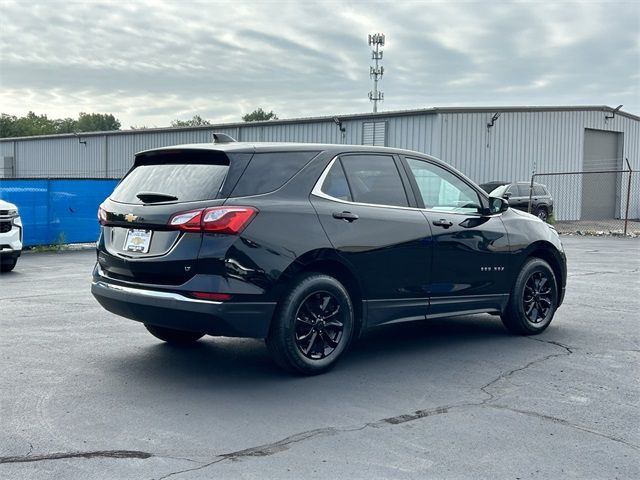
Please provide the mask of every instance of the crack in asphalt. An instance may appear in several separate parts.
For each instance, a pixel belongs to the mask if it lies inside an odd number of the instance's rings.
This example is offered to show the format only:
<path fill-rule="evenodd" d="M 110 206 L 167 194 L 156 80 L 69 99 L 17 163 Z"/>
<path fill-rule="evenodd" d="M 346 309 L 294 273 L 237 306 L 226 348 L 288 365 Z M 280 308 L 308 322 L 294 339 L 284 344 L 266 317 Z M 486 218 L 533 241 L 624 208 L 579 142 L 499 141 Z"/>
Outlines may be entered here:
<path fill-rule="evenodd" d="M 513 369 L 501 374 L 490 382 L 481 387 L 479 389 L 489 397 L 477 405 L 483 406 L 495 399 L 495 395 L 487 390 L 497 383 L 517 373 L 525 370 L 537 364 L 548 360 L 554 358 L 571 355 L 574 351 L 570 347 L 559 342 L 529 337 L 524 337 L 527 339 L 556 346 L 563 349 L 565 351 L 544 356 L 544 357 L 532 361 L 523 366 Z"/>
<path fill-rule="evenodd" d="M 629 442 L 619 437 L 608 435 L 602 432 L 578 425 L 572 423 L 561 418 L 532 411 L 523 410 L 514 408 L 505 405 L 487 404 L 486 407 L 509 411 L 549 421 L 574 429 L 585 432 L 605 438 L 615 442 L 621 443 L 636 450 L 640 450 L 640 446 Z"/>
<path fill-rule="evenodd" d="M 551 359 L 574 354 L 574 348 L 556 341 L 527 337 L 527 339 L 555 346 L 563 349 L 564 351 L 550 354 L 529 362 L 525 365 L 502 373 L 478 389 L 486 395 L 485 400 L 442 406 L 428 410 L 421 410 L 382 419 L 357 426 L 341 428 L 335 427 L 328 427 L 310 430 L 294 434 L 277 441 L 227 453 L 217 455 L 205 463 L 187 458 L 173 457 L 164 457 L 199 463 L 196 467 L 171 472 L 157 478 L 161 480 L 187 473 L 201 470 L 225 461 L 239 461 L 245 458 L 270 456 L 288 450 L 292 445 L 316 438 L 359 431 L 369 428 L 378 428 L 390 425 L 394 426 L 433 416 L 446 414 L 455 409 L 485 407 L 509 411 L 537 418 L 623 444 L 639 451 L 640 447 L 621 438 L 582 426 L 574 424 L 564 419 L 532 411 L 522 410 L 508 406 L 489 403 L 496 399 L 498 393 L 493 393 L 489 390 L 501 381 L 506 379 L 535 365 Z M 0 457 L 0 463 L 14 463 L 71 458 L 130 458 L 145 459 L 162 456 L 147 452 L 122 450 L 83 452 L 59 453 L 44 455 L 30 455 L 33 448 L 30 443 L 31 449 L 27 455 L 19 457 Z"/>
<path fill-rule="evenodd" d="M 279 441 L 251 448 L 216 456 L 211 462 L 194 468 L 172 472 L 158 478 L 157 480 L 164 480 L 185 473 L 203 469 L 226 460 L 236 461 L 245 457 L 266 456 L 287 450 L 293 444 L 313 438 L 363 430 L 367 428 L 378 428 L 388 425 L 398 425 L 432 416 L 446 414 L 452 410 L 473 407 L 494 407 L 487 403 L 495 399 L 495 395 L 486 390 L 500 381 L 505 379 L 534 365 L 552 358 L 571 355 L 573 352 L 572 348 L 559 342 L 527 337 L 528 339 L 562 348 L 564 351 L 548 355 L 528 363 L 522 367 L 516 368 L 502 374 L 480 388 L 480 390 L 488 397 L 479 402 L 470 402 L 439 407 L 429 410 L 419 410 L 409 413 L 386 418 L 373 422 L 369 422 L 359 427 L 345 428 L 330 427 L 312 430 L 296 434 Z M 603 437 L 618 441 L 619 439 L 582 427 L 574 426 L 565 420 L 557 419 L 556 423 L 572 427 L 582 431 L 596 434 Z M 540 414 L 540 418 L 546 418 L 551 419 L 556 418 Z M 518 413 L 527 414 L 523 411 Z"/>
<path fill-rule="evenodd" d="M 24 456 L 10 456 L 0 457 L 0 464 L 9 463 L 21 463 L 34 462 L 46 460 L 55 460 L 73 458 L 128 458 L 147 459 L 156 455 L 150 453 L 141 451 L 119 450 L 106 450 L 83 452 L 62 452 L 39 455 L 31 455 L 31 450 Z"/>
<path fill-rule="evenodd" d="M 359 431 L 369 428 L 378 428 L 387 425 L 396 425 L 435 415 L 445 414 L 449 412 L 451 408 L 466 406 L 465 404 L 446 407 L 441 407 L 431 410 L 420 410 L 410 413 L 386 418 L 373 422 L 368 422 L 360 426 L 340 428 L 334 427 L 329 427 L 311 430 L 292 435 L 276 442 L 265 444 L 250 448 L 218 455 L 212 461 L 200 466 L 188 469 L 172 472 L 157 478 L 157 480 L 163 480 L 181 474 L 201 470 L 208 467 L 226 460 L 237 461 L 247 457 L 258 457 L 269 456 L 289 449 L 291 445 L 305 441 L 313 438 L 331 436 L 339 434 Z"/>
<path fill-rule="evenodd" d="M 364 426 L 353 428 L 343 428 L 329 427 L 311 430 L 292 435 L 278 441 L 246 449 L 218 455 L 212 461 L 200 466 L 188 469 L 172 472 L 158 478 L 157 480 L 161 480 L 184 473 L 191 472 L 203 469 L 226 460 L 236 461 L 246 457 L 259 457 L 268 456 L 288 449 L 291 444 L 298 443 L 319 436 L 329 436 L 341 433 L 361 430 L 369 426 L 365 424 Z"/>
<path fill-rule="evenodd" d="M 387 424 L 396 425 L 420 419 L 435 415 L 447 414 L 451 409 L 473 405 L 471 404 L 460 404 L 458 405 L 453 405 L 445 407 L 441 407 L 431 410 L 419 410 L 409 414 L 404 414 L 393 417 L 383 419 L 376 422 L 372 422 L 365 425 L 365 427 L 378 427 Z"/>
<path fill-rule="evenodd" d="M 550 340 L 546 340 L 541 338 L 529 337 L 524 337 L 530 340 L 553 345 L 563 348 L 566 352 L 565 354 L 561 354 L 558 356 L 574 354 L 572 353 L 575 348 L 556 341 Z"/>

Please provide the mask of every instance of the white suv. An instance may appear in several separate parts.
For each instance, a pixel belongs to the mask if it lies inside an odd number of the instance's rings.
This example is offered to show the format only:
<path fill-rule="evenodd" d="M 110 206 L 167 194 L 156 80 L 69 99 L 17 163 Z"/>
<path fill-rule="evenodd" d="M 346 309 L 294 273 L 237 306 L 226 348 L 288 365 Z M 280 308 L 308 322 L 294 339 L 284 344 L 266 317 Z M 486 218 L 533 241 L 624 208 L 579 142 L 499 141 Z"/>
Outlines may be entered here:
<path fill-rule="evenodd" d="M 22 251 L 23 231 L 22 222 L 16 205 L 0 200 L 0 272 L 8 272 L 13 270 Z"/>

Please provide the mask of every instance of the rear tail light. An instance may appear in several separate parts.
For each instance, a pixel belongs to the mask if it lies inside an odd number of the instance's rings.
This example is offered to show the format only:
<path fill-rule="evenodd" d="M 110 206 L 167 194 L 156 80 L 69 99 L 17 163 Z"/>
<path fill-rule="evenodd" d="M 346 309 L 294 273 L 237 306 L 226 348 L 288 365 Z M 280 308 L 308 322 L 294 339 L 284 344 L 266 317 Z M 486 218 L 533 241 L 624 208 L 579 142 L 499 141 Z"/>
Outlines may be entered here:
<path fill-rule="evenodd" d="M 199 210 L 195 210 L 174 214 L 169 221 L 169 226 L 175 228 L 185 231 L 196 232 L 206 232 L 226 234 L 240 234 L 258 212 L 254 207 L 244 207 L 224 206 L 222 207 L 213 207 Z"/>
<path fill-rule="evenodd" d="M 105 225 L 107 221 L 107 213 L 105 209 L 101 206 L 100 206 L 97 213 L 98 220 L 101 225 Z"/>
<path fill-rule="evenodd" d="M 190 211 L 178 213 L 172 216 L 169 222 L 169 225 L 185 231 L 201 231 L 201 223 L 203 210 L 193 210 L 195 211 Z"/>

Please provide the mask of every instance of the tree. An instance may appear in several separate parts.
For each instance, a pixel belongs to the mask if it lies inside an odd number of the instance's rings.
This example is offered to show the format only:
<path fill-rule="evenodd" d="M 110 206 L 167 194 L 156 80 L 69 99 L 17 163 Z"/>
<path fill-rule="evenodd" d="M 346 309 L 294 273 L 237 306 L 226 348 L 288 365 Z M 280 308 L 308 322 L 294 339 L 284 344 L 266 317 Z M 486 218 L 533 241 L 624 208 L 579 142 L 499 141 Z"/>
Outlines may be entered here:
<path fill-rule="evenodd" d="M 122 124 L 111 114 L 87 113 L 81 112 L 76 123 L 76 131 L 83 132 L 108 131 L 119 130 Z"/>
<path fill-rule="evenodd" d="M 190 120 L 185 121 L 177 119 L 171 122 L 171 127 L 189 127 L 206 126 L 212 124 L 207 120 L 198 115 L 194 115 L 194 117 Z"/>
<path fill-rule="evenodd" d="M 77 130 L 77 120 L 70 118 L 65 118 L 63 119 L 58 119 L 51 121 L 53 122 L 56 133 L 72 133 Z"/>
<path fill-rule="evenodd" d="M 242 120 L 246 122 L 260 121 L 271 120 L 277 120 L 278 118 L 276 114 L 272 111 L 266 112 L 260 107 L 252 112 L 243 116 Z"/>
<path fill-rule="evenodd" d="M 17 120 L 17 117 L 8 115 L 3 113 L 0 117 L 0 138 L 13 137 L 20 136 L 16 134 L 15 124 Z"/>
<path fill-rule="evenodd" d="M 121 124 L 112 114 L 80 113 L 78 119 L 69 118 L 57 119 L 50 119 L 45 115 L 38 115 L 30 111 L 26 116 L 20 117 L 9 115 L 3 113 L 0 117 L 0 138 L 57 134 L 79 132 L 104 131 L 119 130 Z"/>

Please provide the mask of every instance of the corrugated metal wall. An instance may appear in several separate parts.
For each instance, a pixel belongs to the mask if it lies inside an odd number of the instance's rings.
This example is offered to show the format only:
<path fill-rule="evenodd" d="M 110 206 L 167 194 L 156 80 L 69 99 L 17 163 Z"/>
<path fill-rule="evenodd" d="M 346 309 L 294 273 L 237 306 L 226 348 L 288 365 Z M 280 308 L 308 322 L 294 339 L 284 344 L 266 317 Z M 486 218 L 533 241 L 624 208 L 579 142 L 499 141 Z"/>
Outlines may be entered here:
<path fill-rule="evenodd" d="M 3 141 L 5 142 L 0 142 L 0 156 L 4 157 L 5 156 L 12 156 L 14 155 L 14 151 L 15 143 L 17 142 L 11 141 Z"/>
<path fill-rule="evenodd" d="M 640 122 L 623 116 L 617 116 L 612 119 L 605 119 L 605 113 L 600 111 L 580 111 L 558 112 L 503 112 L 492 128 L 486 128 L 492 117 L 492 113 L 472 113 L 442 114 L 439 148 L 434 148 L 433 154 L 457 168 L 478 183 L 494 180 L 518 181 L 530 179 L 534 170 L 539 173 L 581 171 L 583 167 L 585 129 L 593 129 L 623 132 L 623 157 L 628 158 L 634 170 L 640 169 Z M 571 192 L 564 191 L 562 196 L 574 200 L 557 205 L 556 218 L 560 220 L 574 220 L 580 218 L 582 190 L 582 181 L 570 181 L 560 176 L 543 178 L 551 192 L 569 188 Z M 630 206 L 630 215 L 634 218 L 640 217 L 640 198 L 632 196 Z M 626 198 L 626 186 L 622 185 L 625 191 L 620 193 L 621 198 Z M 626 165 L 619 166 L 626 169 Z"/>
<path fill-rule="evenodd" d="M 534 168 L 538 172 L 582 170 L 584 134 L 586 128 L 623 132 L 624 156 L 628 157 L 634 169 L 640 169 L 640 121 L 620 115 L 606 120 L 606 112 L 596 109 L 561 111 L 504 111 L 491 128 L 486 128 L 494 112 L 464 112 L 456 113 L 428 111 L 386 117 L 375 116 L 341 117 L 345 131 L 345 144 L 363 144 L 363 122 L 386 121 L 386 146 L 410 149 L 431 154 L 449 163 L 479 183 L 491 180 L 528 180 Z M 178 144 L 211 142 L 212 131 L 228 134 L 241 141 L 342 143 L 342 135 L 334 121 L 329 118 L 295 123 L 252 124 L 213 126 L 209 129 L 140 131 L 103 135 L 82 135 L 82 144 L 74 137 L 66 137 L 0 141 L 2 156 L 15 156 L 16 175 L 22 177 L 120 177 L 128 170 L 136 152 L 151 148 Z M 581 206 L 576 203 L 560 207 L 558 218 L 574 218 Z M 640 199 L 634 197 L 631 212 L 637 217 L 640 213 Z M 580 184 L 574 184 L 572 196 L 578 202 L 581 197 Z"/>
<path fill-rule="evenodd" d="M 478 182 L 507 179 L 520 180 L 529 178 L 535 166 L 536 172 L 567 171 L 578 171 L 582 169 L 584 140 L 584 130 L 588 128 L 620 132 L 624 132 L 624 154 L 636 168 L 640 168 L 640 122 L 621 116 L 606 120 L 604 111 L 575 111 L 571 112 L 504 112 L 491 128 L 486 128 L 492 117 L 492 113 L 469 113 L 441 114 L 441 131 L 432 153 L 459 169 Z"/>
<path fill-rule="evenodd" d="M 16 177 L 68 177 L 87 178 L 92 177 L 96 178 L 105 176 L 103 167 L 104 163 L 104 137 L 98 136 L 89 136 L 82 139 L 87 144 L 79 143 L 78 139 L 68 137 L 54 138 L 32 141 L 16 141 L 15 153 Z"/>

